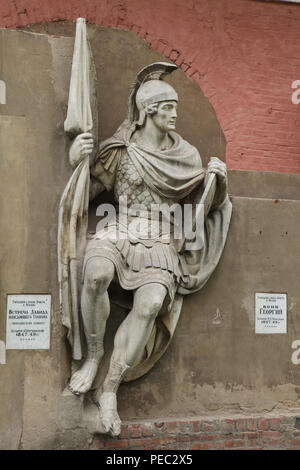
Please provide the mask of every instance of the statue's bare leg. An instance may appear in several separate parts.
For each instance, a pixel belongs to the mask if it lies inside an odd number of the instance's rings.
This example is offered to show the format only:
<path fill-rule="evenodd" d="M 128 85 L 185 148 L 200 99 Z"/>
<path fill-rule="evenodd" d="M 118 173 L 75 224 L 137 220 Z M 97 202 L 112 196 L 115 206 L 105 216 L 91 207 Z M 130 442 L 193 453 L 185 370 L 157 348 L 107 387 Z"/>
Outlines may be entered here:
<path fill-rule="evenodd" d="M 105 332 L 106 324 L 110 311 L 109 297 L 107 291 L 108 287 L 114 276 L 114 265 L 111 261 L 101 257 L 96 257 L 89 260 L 86 269 L 81 299 L 81 308 L 85 334 L 87 343 L 87 356 L 81 368 L 72 375 L 69 386 L 70 390 L 76 394 L 81 394 L 87 392 L 91 387 L 94 380 L 102 357 L 104 352 L 103 345 L 103 339 Z"/>
<path fill-rule="evenodd" d="M 121 422 L 117 410 L 117 404 L 116 393 L 120 383 L 127 369 L 134 364 L 136 360 L 142 353 L 151 333 L 155 319 L 161 308 L 167 292 L 163 285 L 155 283 L 151 283 L 140 288 L 135 292 L 134 299 L 133 308 L 120 326 L 116 334 L 114 342 L 114 348 L 108 373 L 103 384 L 102 393 L 98 401 L 100 408 L 102 424 L 106 432 L 116 436 L 120 434 L 121 426 Z"/>

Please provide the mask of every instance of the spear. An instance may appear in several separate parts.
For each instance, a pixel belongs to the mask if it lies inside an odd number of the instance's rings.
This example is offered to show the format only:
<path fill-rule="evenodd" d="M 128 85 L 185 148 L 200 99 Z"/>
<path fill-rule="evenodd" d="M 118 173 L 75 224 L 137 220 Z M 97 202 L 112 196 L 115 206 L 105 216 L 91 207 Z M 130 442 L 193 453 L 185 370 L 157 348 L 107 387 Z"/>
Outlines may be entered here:
<path fill-rule="evenodd" d="M 89 156 L 85 156 L 75 169 L 65 188 L 60 202 L 59 211 L 58 234 L 58 274 L 61 312 L 63 324 L 68 328 L 68 338 L 71 344 L 73 359 L 80 360 L 82 356 L 80 337 L 79 314 L 79 281 L 81 274 L 88 220 L 89 190 L 90 175 L 89 166 Z M 76 24 L 76 30 L 71 75 L 67 115 L 64 125 L 65 132 L 71 137 L 94 130 L 93 135 L 97 138 L 96 98 L 95 83 L 96 75 L 90 47 L 87 36 L 85 19 L 78 18 Z"/>

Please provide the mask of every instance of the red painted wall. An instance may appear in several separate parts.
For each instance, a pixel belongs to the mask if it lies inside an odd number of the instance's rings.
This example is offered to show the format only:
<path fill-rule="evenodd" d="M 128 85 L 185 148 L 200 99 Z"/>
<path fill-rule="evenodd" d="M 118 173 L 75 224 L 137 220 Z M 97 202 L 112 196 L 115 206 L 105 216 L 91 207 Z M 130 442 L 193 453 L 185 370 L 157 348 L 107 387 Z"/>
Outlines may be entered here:
<path fill-rule="evenodd" d="M 36 23 L 57 20 L 73 20 L 82 15 L 91 23 L 131 30 L 147 41 L 153 49 L 157 50 L 180 66 L 202 89 L 214 107 L 227 140 L 227 163 L 229 168 L 237 169 L 300 173 L 300 106 L 292 103 L 291 98 L 293 91 L 291 85 L 294 80 L 300 79 L 300 4 L 272 3 L 254 0 L 66 0 L 0 0 L 0 27 L 14 28 Z"/>

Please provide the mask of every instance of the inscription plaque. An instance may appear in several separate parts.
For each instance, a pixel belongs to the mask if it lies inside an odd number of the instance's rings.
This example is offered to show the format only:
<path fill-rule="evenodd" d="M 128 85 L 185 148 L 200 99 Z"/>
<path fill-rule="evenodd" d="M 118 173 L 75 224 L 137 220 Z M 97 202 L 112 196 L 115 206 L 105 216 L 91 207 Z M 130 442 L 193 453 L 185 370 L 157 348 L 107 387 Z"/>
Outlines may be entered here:
<path fill-rule="evenodd" d="M 287 333 L 287 295 L 280 293 L 255 293 L 255 333 L 262 334 L 283 334 Z"/>
<path fill-rule="evenodd" d="M 11 294 L 7 296 L 7 311 L 6 334 L 6 349 L 50 349 L 50 327 L 51 305 L 51 295 L 33 294 Z"/>

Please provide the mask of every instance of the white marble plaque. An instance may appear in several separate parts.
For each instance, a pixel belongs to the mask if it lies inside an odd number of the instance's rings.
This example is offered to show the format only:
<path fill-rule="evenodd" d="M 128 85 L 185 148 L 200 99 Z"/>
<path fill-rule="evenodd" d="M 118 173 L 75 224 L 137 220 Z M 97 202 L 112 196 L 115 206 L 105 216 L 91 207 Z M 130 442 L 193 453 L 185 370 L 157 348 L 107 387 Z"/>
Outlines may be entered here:
<path fill-rule="evenodd" d="M 13 294 L 7 296 L 7 311 L 6 334 L 6 349 L 50 349 L 50 327 L 51 305 L 51 295 L 37 294 Z"/>
<path fill-rule="evenodd" d="M 255 333 L 260 334 L 283 334 L 287 333 L 287 295 L 282 293 L 255 293 Z"/>

